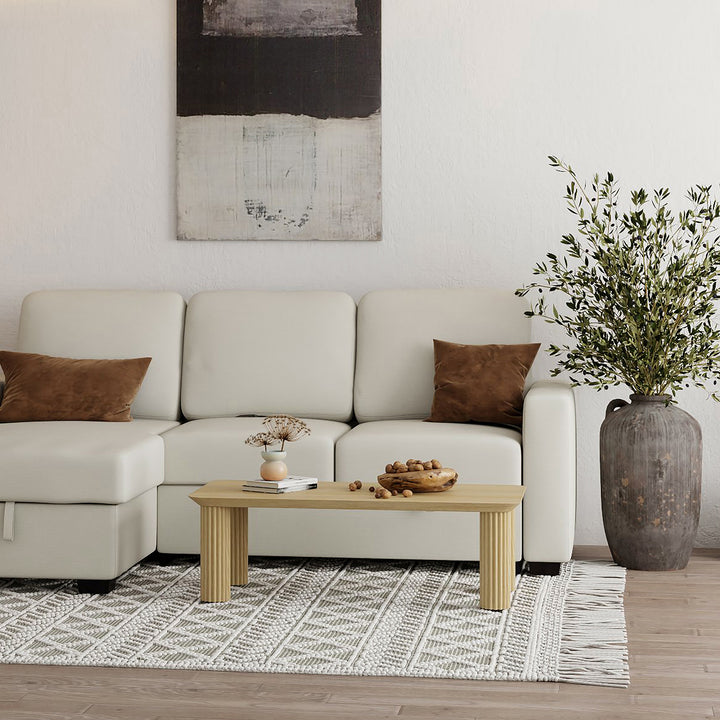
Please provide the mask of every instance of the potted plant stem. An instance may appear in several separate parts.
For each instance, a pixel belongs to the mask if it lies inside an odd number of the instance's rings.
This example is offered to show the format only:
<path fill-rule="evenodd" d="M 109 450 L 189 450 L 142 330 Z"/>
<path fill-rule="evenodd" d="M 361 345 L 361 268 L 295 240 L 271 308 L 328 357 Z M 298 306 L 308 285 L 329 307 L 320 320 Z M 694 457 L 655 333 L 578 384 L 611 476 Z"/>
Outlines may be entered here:
<path fill-rule="evenodd" d="M 674 396 L 682 387 L 716 385 L 720 364 L 720 332 L 715 322 L 715 305 L 719 298 L 720 244 L 716 235 L 720 207 L 709 186 L 695 185 L 687 194 L 689 206 L 676 214 L 668 208 L 670 192 L 664 187 L 649 194 L 643 189 L 631 191 L 629 208 L 620 211 L 618 204 L 619 189 L 611 172 L 602 180 L 596 174 L 588 187 L 579 181 L 571 166 L 551 155 L 549 164 L 569 177 L 565 198 L 569 212 L 576 218 L 577 232 L 562 236 L 563 254 L 550 253 L 532 269 L 538 279 L 515 291 L 519 296 L 532 295 L 529 314 L 561 326 L 569 337 L 567 344 L 549 346 L 548 352 L 558 360 L 552 375 L 567 372 L 573 385 L 585 384 L 599 390 L 622 385 L 631 389 L 630 402 L 614 399 L 608 406 L 600 432 L 601 499 L 605 531 L 614 560 L 627 568 L 650 570 L 680 569 L 687 565 L 697 530 L 700 507 L 702 444 L 699 423 L 675 405 Z"/>

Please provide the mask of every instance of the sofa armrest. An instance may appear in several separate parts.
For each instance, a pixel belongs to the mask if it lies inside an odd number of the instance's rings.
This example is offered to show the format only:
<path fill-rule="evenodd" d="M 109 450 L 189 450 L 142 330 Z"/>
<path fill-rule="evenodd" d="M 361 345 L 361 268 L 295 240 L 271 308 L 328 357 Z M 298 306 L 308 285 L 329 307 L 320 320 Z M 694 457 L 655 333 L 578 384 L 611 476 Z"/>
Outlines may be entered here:
<path fill-rule="evenodd" d="M 523 544 L 524 558 L 529 562 L 564 562 L 571 558 L 574 540 L 576 501 L 576 422 L 574 393 L 570 385 L 551 382 L 539 382 L 532 385 L 525 398 L 523 412 L 523 483 L 525 487 L 523 506 Z"/>

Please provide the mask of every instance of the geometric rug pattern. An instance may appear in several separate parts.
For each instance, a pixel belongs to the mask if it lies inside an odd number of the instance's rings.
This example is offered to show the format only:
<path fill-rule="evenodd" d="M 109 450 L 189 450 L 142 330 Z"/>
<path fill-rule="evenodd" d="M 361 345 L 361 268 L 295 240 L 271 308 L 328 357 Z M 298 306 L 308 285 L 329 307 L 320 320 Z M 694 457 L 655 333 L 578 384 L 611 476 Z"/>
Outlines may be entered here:
<path fill-rule="evenodd" d="M 234 588 L 228 603 L 199 603 L 199 566 L 196 558 L 181 558 L 167 567 L 148 560 L 132 568 L 119 579 L 115 591 L 106 595 L 79 595 L 70 581 L 0 580 L 0 662 L 9 663 L 142 667 L 257 672 L 407 676 L 501 680 L 563 681 L 619 686 L 628 684 L 627 648 L 623 607 L 624 570 L 608 563 L 565 562 L 558 577 L 520 575 L 510 609 L 499 613 L 479 608 L 477 564 L 432 561 L 312 559 L 251 557 L 248 585 Z"/>

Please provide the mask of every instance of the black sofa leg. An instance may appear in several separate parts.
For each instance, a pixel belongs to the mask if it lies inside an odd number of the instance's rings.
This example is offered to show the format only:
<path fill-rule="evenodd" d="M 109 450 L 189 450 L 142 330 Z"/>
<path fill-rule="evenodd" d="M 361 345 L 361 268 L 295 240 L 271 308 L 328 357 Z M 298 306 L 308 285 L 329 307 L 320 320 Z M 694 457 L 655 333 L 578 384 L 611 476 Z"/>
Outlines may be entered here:
<path fill-rule="evenodd" d="M 78 579 L 77 584 L 78 594 L 106 594 L 111 592 L 115 589 L 116 583 L 116 579 L 104 580 L 86 580 Z"/>
<path fill-rule="evenodd" d="M 530 575 L 548 575 L 555 576 L 559 575 L 561 563 L 559 562 L 528 562 L 526 566 L 526 573 Z"/>
<path fill-rule="evenodd" d="M 163 567 L 173 565 L 184 562 L 191 558 L 199 559 L 199 554 L 193 554 L 163 553 L 155 550 L 151 555 L 149 555 L 146 559 Z"/>
<path fill-rule="evenodd" d="M 173 565 L 176 561 L 178 557 L 177 555 L 168 553 L 163 553 L 156 551 L 148 558 L 163 567 Z"/>
<path fill-rule="evenodd" d="M 524 564 L 525 560 L 520 560 L 515 562 L 515 575 L 520 575 L 523 571 Z"/>

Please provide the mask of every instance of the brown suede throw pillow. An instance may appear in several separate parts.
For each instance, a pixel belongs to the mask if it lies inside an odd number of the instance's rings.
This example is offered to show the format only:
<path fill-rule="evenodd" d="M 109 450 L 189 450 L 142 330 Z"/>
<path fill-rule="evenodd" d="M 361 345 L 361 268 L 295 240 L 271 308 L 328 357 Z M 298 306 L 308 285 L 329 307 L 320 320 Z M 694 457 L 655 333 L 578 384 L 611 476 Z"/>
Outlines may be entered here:
<path fill-rule="evenodd" d="M 451 343 L 435 339 L 434 344 L 435 362 L 434 397 L 429 421 L 465 423 L 472 422 L 520 426 L 522 422 L 523 391 L 526 377 L 539 348 L 540 343 L 509 345 L 468 345 Z"/>
<path fill-rule="evenodd" d="M 131 405 L 139 390 L 151 360 L 149 357 L 129 359 L 69 359 L 30 353 L 0 351 L 0 365 L 5 375 L 5 388 L 0 409 L 0 422 L 75 420 L 126 422 L 132 420 L 130 413 Z"/>

